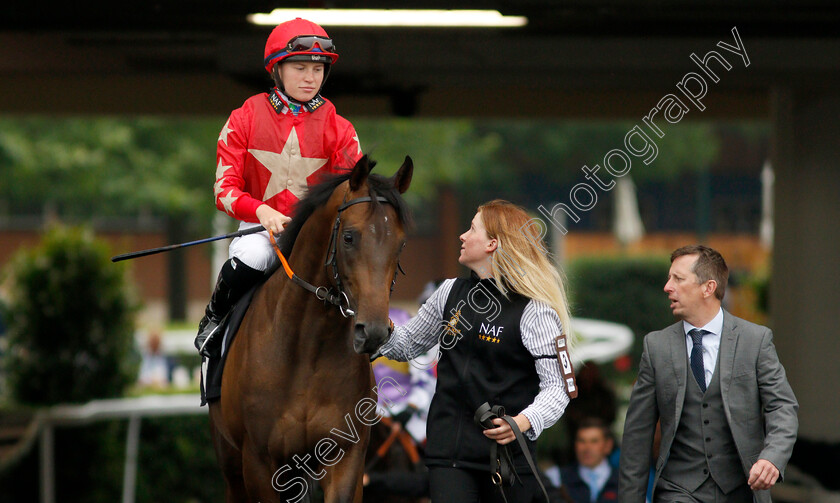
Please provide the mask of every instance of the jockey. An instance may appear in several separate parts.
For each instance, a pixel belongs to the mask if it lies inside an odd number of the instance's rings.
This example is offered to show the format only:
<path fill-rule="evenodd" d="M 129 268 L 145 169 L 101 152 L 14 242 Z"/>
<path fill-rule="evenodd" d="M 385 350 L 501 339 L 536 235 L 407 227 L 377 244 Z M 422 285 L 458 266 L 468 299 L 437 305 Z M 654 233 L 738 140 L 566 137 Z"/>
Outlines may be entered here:
<path fill-rule="evenodd" d="M 253 96 L 231 113 L 218 138 L 214 195 L 216 207 L 239 221 L 241 229 L 262 225 L 268 230 L 236 238 L 230 243 L 229 258 L 220 271 L 216 286 L 199 327 L 195 345 L 204 356 L 211 356 L 222 338 L 213 336 L 221 321 L 240 297 L 280 264 L 272 248 L 268 232 L 279 234 L 292 217 L 295 203 L 305 195 L 308 187 L 321 181 L 323 176 L 350 171 L 362 155 L 357 133 L 351 123 L 337 114 L 334 105 L 320 94 L 332 65 L 338 58 L 334 44 L 322 27 L 312 22 L 299 18 L 281 24 L 271 32 L 266 43 L 264 65 L 276 85 L 270 92 Z"/>

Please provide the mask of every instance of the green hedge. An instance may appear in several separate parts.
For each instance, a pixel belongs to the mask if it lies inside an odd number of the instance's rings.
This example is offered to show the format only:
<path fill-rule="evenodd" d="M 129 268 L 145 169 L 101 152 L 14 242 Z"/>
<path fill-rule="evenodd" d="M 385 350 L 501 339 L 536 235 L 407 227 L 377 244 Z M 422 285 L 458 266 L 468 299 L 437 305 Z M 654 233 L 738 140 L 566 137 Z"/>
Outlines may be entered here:
<path fill-rule="evenodd" d="M 9 278 L 8 327 L 8 350 L 4 363 L 12 398 L 21 403 L 41 405 L 70 402 L 85 402 L 92 399 L 119 397 L 128 385 L 136 380 L 139 358 L 133 349 L 133 317 L 135 305 L 127 291 L 124 268 L 111 263 L 108 248 L 87 229 L 55 227 L 48 232 L 39 246 L 19 252 L 4 271 Z"/>
<path fill-rule="evenodd" d="M 175 503 L 218 502 L 224 501 L 224 483 L 222 473 L 217 463 L 210 433 L 209 415 L 148 419 L 143 421 L 141 428 L 142 441 L 139 455 L 136 494 L 138 503 L 171 502 Z"/>
<path fill-rule="evenodd" d="M 661 329 L 675 322 L 670 310 L 666 295 L 663 291 L 669 268 L 669 258 L 656 256 L 636 258 L 620 257 L 593 257 L 574 260 L 567 269 L 570 286 L 573 316 L 590 318 L 626 324 L 634 331 L 635 339 L 631 355 L 635 370 L 641 355 L 643 337 L 650 331 Z"/>
<path fill-rule="evenodd" d="M 200 503 L 224 501 L 224 484 L 221 472 L 217 465 L 210 435 L 209 417 L 204 415 L 144 419 L 141 424 L 136 491 L 136 503 Z M 55 492 L 57 500 L 63 503 L 110 503 L 121 500 L 127 426 L 127 421 L 110 421 L 81 427 L 63 427 L 55 430 Z M 0 474 L 0 494 L 3 502 L 39 501 L 39 455 L 37 445 L 17 465 Z"/>
<path fill-rule="evenodd" d="M 23 404 L 48 405 L 122 396 L 128 385 L 136 381 L 139 358 L 133 348 L 133 316 L 135 305 L 127 290 L 124 268 L 110 262 L 108 248 L 87 229 L 57 227 L 48 232 L 40 246 L 20 252 L 4 270 L 9 279 L 8 326 L 8 352 L 4 360 L 12 398 Z M 150 418 L 142 421 L 136 493 L 138 503 L 222 501 L 224 496 L 223 478 L 217 466 L 210 436 L 208 415 L 186 417 Z M 75 503 L 108 503 L 121 500 L 127 421 L 110 421 L 81 427 L 64 427 L 55 429 L 55 492 L 57 501 Z M 0 501 L 39 501 L 39 452 L 36 445 L 23 459 L 0 474 Z"/>

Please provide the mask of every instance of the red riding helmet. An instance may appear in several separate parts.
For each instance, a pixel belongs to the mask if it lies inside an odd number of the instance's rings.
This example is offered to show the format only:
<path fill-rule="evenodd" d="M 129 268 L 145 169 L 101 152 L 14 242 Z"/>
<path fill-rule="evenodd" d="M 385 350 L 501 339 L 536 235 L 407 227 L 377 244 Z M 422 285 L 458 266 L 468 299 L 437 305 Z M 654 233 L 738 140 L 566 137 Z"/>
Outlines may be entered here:
<path fill-rule="evenodd" d="M 301 18 L 297 18 L 278 25 L 270 34 L 266 43 L 264 64 L 266 69 L 270 74 L 274 65 L 282 61 L 309 61 L 330 64 L 335 62 L 338 58 L 334 45 L 324 29 L 315 23 Z"/>

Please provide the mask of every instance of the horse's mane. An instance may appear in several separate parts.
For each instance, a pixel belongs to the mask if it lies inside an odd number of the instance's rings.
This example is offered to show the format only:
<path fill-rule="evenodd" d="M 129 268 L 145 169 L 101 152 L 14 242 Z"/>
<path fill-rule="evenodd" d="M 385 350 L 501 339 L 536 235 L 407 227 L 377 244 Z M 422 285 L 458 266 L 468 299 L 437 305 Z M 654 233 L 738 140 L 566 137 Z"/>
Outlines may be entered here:
<path fill-rule="evenodd" d="M 338 186 L 351 177 L 351 170 L 346 173 L 328 177 L 320 183 L 309 188 L 307 196 L 300 200 L 295 207 L 295 216 L 284 229 L 281 235 L 280 246 L 282 253 L 287 256 L 290 254 L 297 238 L 305 222 L 316 210 L 326 204 Z M 381 204 L 374 199 L 380 196 L 385 198 L 395 209 L 399 220 L 402 225 L 407 226 L 411 224 L 411 217 L 409 208 L 394 185 L 392 179 L 376 174 L 370 173 L 367 179 L 369 190 L 369 195 L 374 198 L 371 207 L 372 212 Z M 357 163 L 367 163 L 372 171 L 376 162 L 365 156 Z"/>

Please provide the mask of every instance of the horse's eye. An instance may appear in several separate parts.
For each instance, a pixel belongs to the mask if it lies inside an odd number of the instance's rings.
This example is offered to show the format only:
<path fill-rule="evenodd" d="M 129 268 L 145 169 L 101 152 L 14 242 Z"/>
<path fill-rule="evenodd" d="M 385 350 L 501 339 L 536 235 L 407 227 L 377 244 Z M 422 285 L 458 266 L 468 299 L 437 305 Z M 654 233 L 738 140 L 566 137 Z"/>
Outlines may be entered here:
<path fill-rule="evenodd" d="M 345 244 L 353 244 L 354 240 L 354 238 L 352 232 L 346 231 L 343 234 L 343 240 Z"/>

